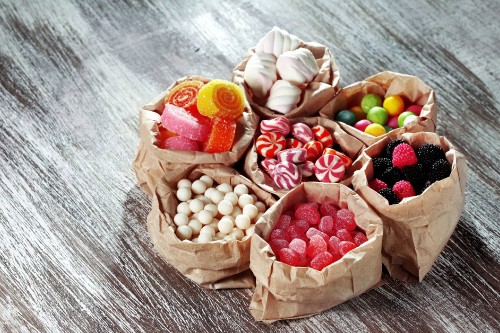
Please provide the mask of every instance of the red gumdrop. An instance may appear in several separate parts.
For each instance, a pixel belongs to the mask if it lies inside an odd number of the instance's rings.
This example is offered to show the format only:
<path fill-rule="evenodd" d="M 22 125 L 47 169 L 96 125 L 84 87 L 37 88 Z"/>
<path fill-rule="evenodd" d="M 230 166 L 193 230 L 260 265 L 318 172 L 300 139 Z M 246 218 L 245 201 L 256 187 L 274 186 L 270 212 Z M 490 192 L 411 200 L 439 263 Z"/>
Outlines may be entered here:
<path fill-rule="evenodd" d="M 312 236 L 309 242 L 307 249 L 307 255 L 311 258 L 315 258 L 319 253 L 326 252 L 327 250 L 327 244 L 323 238 L 319 235 L 315 235 L 313 236 Z"/>
<path fill-rule="evenodd" d="M 288 235 L 288 238 L 286 239 L 292 240 L 295 238 L 303 239 L 307 239 L 305 235 L 300 228 L 295 225 L 291 225 L 286 231 Z"/>
<path fill-rule="evenodd" d="M 352 242 L 354 241 L 350 233 L 350 232 L 345 229 L 339 229 L 336 234 L 337 237 L 342 241 L 347 241 Z"/>
<path fill-rule="evenodd" d="M 337 230 L 340 229 L 345 229 L 349 231 L 351 231 L 355 229 L 357 225 L 356 224 L 354 217 L 354 215 L 350 210 L 346 209 L 340 209 L 337 213 L 337 217 L 336 226 Z"/>
<path fill-rule="evenodd" d="M 334 204 L 330 203 L 323 203 L 320 208 L 320 212 L 322 216 L 330 216 L 334 218 L 335 220 L 337 213 L 338 209 Z"/>
<path fill-rule="evenodd" d="M 338 237 L 334 236 L 331 236 L 328 242 L 328 247 L 331 251 L 336 253 L 340 253 L 339 250 L 339 245 L 341 241 Z"/>
<path fill-rule="evenodd" d="M 304 202 L 296 204 L 294 206 L 295 211 L 296 211 L 305 207 L 308 207 L 313 209 L 314 210 L 318 210 L 319 208 L 319 207 L 318 203 L 314 202 Z"/>
<path fill-rule="evenodd" d="M 313 227 L 310 227 L 306 233 L 306 235 L 310 240 L 313 236 L 317 235 L 321 236 L 325 241 L 326 242 L 328 242 L 329 239 L 329 235 Z"/>
<path fill-rule="evenodd" d="M 273 239 L 269 241 L 269 244 L 273 252 L 276 256 L 279 256 L 279 252 L 282 248 L 286 248 L 289 246 L 289 242 L 283 239 Z"/>
<path fill-rule="evenodd" d="M 280 261 L 286 264 L 293 266 L 298 266 L 299 262 L 299 257 L 297 253 L 296 253 L 292 250 L 288 248 L 282 248 L 280 251 L 279 258 L 280 256 Z"/>
<path fill-rule="evenodd" d="M 281 215 L 289 215 L 293 220 L 294 216 L 294 211 L 290 210 L 288 211 L 287 211 Z"/>
<path fill-rule="evenodd" d="M 292 218 L 288 215 L 281 215 L 278 220 L 276 224 L 276 228 L 282 229 L 286 230 L 291 224 L 291 222 Z"/>
<path fill-rule="evenodd" d="M 357 247 L 355 243 L 347 241 L 341 241 L 339 245 L 340 254 L 343 255 L 344 255 L 353 249 L 354 249 Z"/>
<path fill-rule="evenodd" d="M 319 226 L 319 230 L 331 236 L 332 234 L 333 236 L 334 220 L 331 216 L 323 216 L 320 221 Z"/>
<path fill-rule="evenodd" d="M 325 251 L 325 252 L 320 253 L 312 259 L 310 263 L 310 267 L 319 271 L 320 271 L 325 267 L 331 264 L 335 261 L 333 256 L 329 253 Z"/>
<path fill-rule="evenodd" d="M 304 267 L 309 266 L 309 264 L 308 259 L 306 254 L 298 254 L 299 260 L 298 266 Z"/>
<path fill-rule="evenodd" d="M 334 263 L 335 262 L 339 260 L 343 257 L 341 253 L 337 251 L 333 251 L 329 250 L 328 252 L 331 254 L 334 259 Z"/>
<path fill-rule="evenodd" d="M 288 235 L 286 231 L 282 229 L 277 228 L 271 231 L 270 239 L 283 239 L 287 240 L 288 239 Z"/>
<path fill-rule="evenodd" d="M 297 221 L 293 224 L 296 226 L 305 234 L 310 227 L 309 223 L 308 223 L 304 220 L 295 220 Z"/>
<path fill-rule="evenodd" d="M 296 252 L 296 253 L 304 255 L 306 254 L 307 245 L 305 241 L 301 239 L 297 238 L 294 238 L 289 244 L 289 248 Z"/>
<path fill-rule="evenodd" d="M 352 235 L 353 239 L 354 239 L 354 243 L 358 246 L 362 244 L 368 240 L 366 236 L 363 232 L 358 231 L 354 231 Z"/>
<path fill-rule="evenodd" d="M 310 224 L 313 225 L 317 225 L 320 221 L 321 216 L 320 215 L 318 211 L 310 207 L 304 206 L 295 211 L 295 218 L 299 220 L 304 220 Z"/>

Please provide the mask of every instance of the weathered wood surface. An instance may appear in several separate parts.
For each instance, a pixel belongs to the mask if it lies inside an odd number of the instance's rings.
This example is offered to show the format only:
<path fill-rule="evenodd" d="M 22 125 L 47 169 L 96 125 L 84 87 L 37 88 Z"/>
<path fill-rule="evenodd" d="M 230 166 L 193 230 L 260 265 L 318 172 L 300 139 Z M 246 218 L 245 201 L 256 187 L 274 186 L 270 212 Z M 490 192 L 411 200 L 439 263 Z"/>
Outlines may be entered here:
<path fill-rule="evenodd" d="M 416 1 L 394 4 L 385 1 L 311 2 L 261 1 L 229 2 L 151 1 L 0 1 L 0 332 L 202 332 L 409 331 L 420 332 L 437 331 L 491 332 L 499 330 L 499 164 L 499 23 L 500 2 L 494 0 L 442 2 Z M 455 233 L 423 283 L 410 285 L 385 277 L 389 283 L 314 317 L 268 325 L 255 322 L 247 311 L 251 290 L 210 291 L 198 288 L 161 259 L 152 248 L 144 226 L 150 203 L 137 185 L 130 165 L 138 146 L 137 109 L 179 77 L 190 74 L 228 79 L 245 52 L 275 24 L 303 38 L 330 46 L 340 67 L 342 87 L 385 69 L 416 75 L 435 89 L 439 101 L 438 132 L 448 137 L 467 157 L 470 169 L 466 205 Z"/>

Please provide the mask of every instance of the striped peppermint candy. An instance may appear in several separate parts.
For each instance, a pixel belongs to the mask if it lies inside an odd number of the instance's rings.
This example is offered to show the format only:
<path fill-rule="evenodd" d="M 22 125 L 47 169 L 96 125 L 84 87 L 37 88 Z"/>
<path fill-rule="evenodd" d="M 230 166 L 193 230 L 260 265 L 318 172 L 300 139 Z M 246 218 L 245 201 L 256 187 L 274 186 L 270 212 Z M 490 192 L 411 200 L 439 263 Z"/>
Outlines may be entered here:
<path fill-rule="evenodd" d="M 313 132 L 309 126 L 303 123 L 296 123 L 291 126 L 291 133 L 294 138 L 304 143 L 315 140 L 314 139 Z"/>
<path fill-rule="evenodd" d="M 306 160 L 304 163 L 297 165 L 297 166 L 303 177 L 309 177 L 313 175 L 315 166 L 313 162 L 309 161 Z"/>
<path fill-rule="evenodd" d="M 323 182 L 332 183 L 339 182 L 344 175 L 345 169 L 344 164 L 338 155 L 328 154 L 327 155 L 323 155 L 316 161 L 315 166 L 315 174 L 319 181 Z"/>
<path fill-rule="evenodd" d="M 317 125 L 311 128 L 314 135 L 314 138 L 322 143 L 324 148 L 329 148 L 333 147 L 334 141 L 332 136 L 327 129 L 320 125 Z"/>
<path fill-rule="evenodd" d="M 300 184 L 302 180 L 302 176 L 298 169 L 296 165 L 290 162 L 281 162 L 276 165 L 273 174 L 273 179 L 279 189 L 285 189 L 289 190 L 294 188 Z"/>
<path fill-rule="evenodd" d="M 286 140 L 282 134 L 273 132 L 269 132 L 261 135 L 257 138 L 256 143 L 256 148 L 259 154 L 265 157 L 270 158 L 274 158 L 278 152 L 284 149 L 286 144 Z"/>
<path fill-rule="evenodd" d="M 288 138 L 287 140 L 286 138 L 286 148 L 290 149 L 291 148 L 303 148 L 305 144 L 296 139 L 292 138 Z"/>
<path fill-rule="evenodd" d="M 286 149 L 281 151 L 277 153 L 278 160 L 279 162 L 283 162 L 285 161 L 295 163 L 301 163 L 305 161 L 307 153 L 306 149 L 302 148 L 294 148 L 290 149 Z"/>
<path fill-rule="evenodd" d="M 315 162 L 318 157 L 322 155 L 323 150 L 323 146 L 321 142 L 319 141 L 311 141 L 307 143 L 306 143 L 304 147 L 306 149 L 307 153 L 307 160 Z"/>
<path fill-rule="evenodd" d="M 273 171 L 274 171 L 275 165 L 279 163 L 278 160 L 271 158 L 265 158 L 261 163 L 261 165 L 264 170 L 268 175 L 272 177 Z"/>
<path fill-rule="evenodd" d="M 290 125 L 289 121 L 286 117 L 282 116 L 276 118 L 267 120 L 262 120 L 260 124 L 260 127 L 261 133 L 274 132 L 279 133 L 285 136 L 289 135 L 290 129 Z"/>
<path fill-rule="evenodd" d="M 344 163 L 345 169 L 348 169 L 352 164 L 352 159 L 346 155 L 331 148 L 325 148 L 323 152 L 323 155 L 330 154 L 337 155 L 342 161 Z"/>

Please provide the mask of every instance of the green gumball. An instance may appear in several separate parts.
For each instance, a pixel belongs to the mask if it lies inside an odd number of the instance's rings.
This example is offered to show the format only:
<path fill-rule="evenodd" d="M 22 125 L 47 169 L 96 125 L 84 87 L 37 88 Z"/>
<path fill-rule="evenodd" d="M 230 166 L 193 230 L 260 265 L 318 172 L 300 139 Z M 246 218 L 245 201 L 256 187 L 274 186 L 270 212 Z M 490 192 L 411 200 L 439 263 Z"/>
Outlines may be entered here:
<path fill-rule="evenodd" d="M 403 111 L 398 117 L 398 126 L 400 127 L 404 127 L 404 122 L 406 118 L 407 117 L 411 115 L 415 116 L 417 115 L 413 112 L 409 111 Z"/>
<path fill-rule="evenodd" d="M 353 127 L 356 122 L 356 117 L 355 113 L 349 110 L 342 110 L 336 114 L 335 119 L 337 121 L 345 123 Z"/>
<path fill-rule="evenodd" d="M 388 113 L 384 108 L 379 106 L 376 106 L 369 110 L 367 114 L 367 119 L 371 121 L 372 123 L 376 123 L 382 125 L 388 124 L 387 123 L 388 117 Z"/>
<path fill-rule="evenodd" d="M 366 94 L 361 101 L 361 107 L 365 113 L 368 113 L 373 107 L 378 106 L 382 106 L 382 101 L 380 97 L 378 95 L 374 94 Z"/>

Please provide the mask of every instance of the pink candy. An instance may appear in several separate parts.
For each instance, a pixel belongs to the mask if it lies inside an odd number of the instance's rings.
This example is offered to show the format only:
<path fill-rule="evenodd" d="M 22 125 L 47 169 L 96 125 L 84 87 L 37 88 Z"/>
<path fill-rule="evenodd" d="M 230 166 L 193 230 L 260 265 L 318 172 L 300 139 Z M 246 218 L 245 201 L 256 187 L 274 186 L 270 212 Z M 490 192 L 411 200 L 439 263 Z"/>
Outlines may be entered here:
<path fill-rule="evenodd" d="M 287 140 L 286 138 L 286 146 L 288 149 L 293 148 L 303 148 L 305 144 L 296 139 L 292 138 L 288 138 Z"/>
<path fill-rule="evenodd" d="M 285 117 L 281 116 L 276 118 L 267 120 L 262 120 L 260 124 L 260 127 L 261 133 L 274 132 L 279 133 L 285 136 L 289 135 L 290 129 L 290 125 L 289 120 Z"/>
<path fill-rule="evenodd" d="M 276 184 L 279 188 L 289 190 L 294 188 L 299 185 L 302 179 L 302 176 L 298 169 L 296 165 L 290 162 L 281 162 L 276 165 L 273 174 L 273 179 Z"/>
<path fill-rule="evenodd" d="M 342 161 L 338 156 L 331 154 L 326 154 L 328 155 L 323 155 L 316 161 L 315 166 L 315 174 L 319 181 L 324 182 L 330 183 L 334 183 L 340 181 L 344 175 L 345 169 L 344 163 Z"/>
<path fill-rule="evenodd" d="M 265 158 L 261 163 L 262 168 L 270 175 L 272 175 L 273 172 L 275 167 L 278 162 L 276 159 L 270 158 Z"/>
<path fill-rule="evenodd" d="M 196 141 L 203 141 L 207 138 L 211 131 L 211 127 L 209 119 L 203 116 L 196 117 L 182 108 L 167 103 L 161 117 L 161 122 L 164 127 L 165 128 L 180 135 Z"/>
<path fill-rule="evenodd" d="M 296 123 L 291 126 L 291 133 L 294 138 L 304 143 L 314 140 L 314 136 L 312 131 L 310 127 L 307 125 L 303 123 Z"/>
<path fill-rule="evenodd" d="M 317 125 L 311 128 L 315 139 L 323 144 L 323 148 L 332 148 L 334 143 L 333 139 L 331 135 L 328 130 L 326 130 L 323 126 Z"/>
<path fill-rule="evenodd" d="M 281 162 L 285 161 L 295 163 L 301 163 L 305 161 L 306 159 L 306 149 L 302 148 L 291 148 L 293 149 L 288 149 L 278 152 L 277 157 L 278 157 L 278 161 Z"/>
<path fill-rule="evenodd" d="M 306 160 L 304 163 L 297 165 L 297 166 L 303 177 L 309 177 L 313 175 L 314 173 L 314 163 Z"/>
<path fill-rule="evenodd" d="M 190 139 L 186 137 L 178 136 L 174 136 L 176 137 L 171 137 L 165 140 L 162 144 L 161 148 L 168 149 L 178 150 L 193 151 L 198 151 L 200 150 L 198 142 L 195 140 Z"/>

